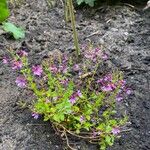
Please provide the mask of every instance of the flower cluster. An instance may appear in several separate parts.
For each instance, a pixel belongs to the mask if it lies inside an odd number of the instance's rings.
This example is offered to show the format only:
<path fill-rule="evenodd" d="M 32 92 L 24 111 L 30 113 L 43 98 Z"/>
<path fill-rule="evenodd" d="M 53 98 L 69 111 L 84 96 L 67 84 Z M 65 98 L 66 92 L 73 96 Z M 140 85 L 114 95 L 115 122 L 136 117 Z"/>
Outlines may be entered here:
<path fill-rule="evenodd" d="M 17 86 L 22 88 L 26 87 L 27 83 L 27 80 L 22 76 L 18 76 L 20 77 L 17 77 L 16 81 L 15 81 L 17 85 Z"/>
<path fill-rule="evenodd" d="M 102 78 L 98 80 L 97 81 L 98 84 L 100 84 L 100 89 L 104 92 L 111 92 L 119 88 L 118 95 L 117 93 L 116 100 L 119 101 L 123 100 L 123 96 L 125 92 L 128 96 L 129 95 L 131 94 L 131 89 L 126 86 L 126 81 L 121 79 L 121 80 L 116 81 L 118 82 L 114 82 L 112 75 L 113 74 L 109 74 L 107 75 Z"/>
<path fill-rule="evenodd" d="M 99 59 L 106 60 L 108 59 L 108 55 L 106 53 L 102 52 L 103 51 L 99 48 L 94 48 L 96 49 L 91 49 L 85 50 L 84 54 L 85 58 L 92 60 L 94 62 L 95 62 Z"/>
<path fill-rule="evenodd" d="M 32 68 L 33 74 L 40 77 L 42 74 L 43 70 L 41 66 L 39 65 L 35 65 L 37 66 L 32 66 Z"/>
<path fill-rule="evenodd" d="M 8 64 L 9 62 L 9 58 L 5 56 L 4 56 L 2 60 L 3 64 Z"/>
<path fill-rule="evenodd" d="M 49 69 L 50 69 L 51 72 L 55 74 L 60 73 L 64 73 L 64 74 L 68 72 L 68 67 L 64 64 L 63 66 L 62 64 L 58 66 L 54 64 L 52 65 L 51 65 Z"/>
<path fill-rule="evenodd" d="M 132 93 L 130 88 L 128 88 L 125 79 L 124 81 L 118 72 L 117 76 L 116 73 L 109 73 L 102 77 L 97 74 L 96 75 L 97 67 L 100 64 L 99 59 L 106 60 L 108 59 L 108 55 L 106 53 L 102 52 L 100 48 L 87 48 L 86 46 L 87 51 L 84 50 L 82 54 L 84 55 L 80 62 L 73 58 L 73 56 L 70 58 L 65 54 L 60 57 L 52 58 L 52 61 L 43 63 L 45 65 L 35 64 L 30 67 L 27 59 L 28 53 L 22 50 L 18 51 L 15 58 L 11 61 L 6 55 L 3 59 L 3 64 L 10 64 L 11 68 L 16 71 L 22 73 L 16 79 L 15 83 L 21 88 L 28 88 L 33 91 L 33 92 L 36 97 L 36 102 L 32 106 L 32 118 L 37 119 L 42 115 L 45 121 L 50 120 L 53 124 L 57 123 L 57 127 L 61 126 L 67 129 L 66 131 L 73 132 L 74 135 L 79 134 L 83 131 L 88 131 L 87 136 L 85 133 L 86 138 L 91 140 L 96 141 L 100 140 L 102 145 L 113 145 L 114 137 L 121 133 L 121 127 L 125 124 L 126 120 L 126 116 L 123 118 L 114 118 L 116 110 L 116 106 L 111 96 L 115 96 L 116 101 L 122 101 L 125 95 L 128 95 Z M 108 99 L 112 100 L 112 103 L 108 103 L 107 100 Z"/>
<path fill-rule="evenodd" d="M 82 94 L 80 90 L 78 90 L 78 91 L 72 94 L 69 101 L 70 101 L 71 104 L 77 103 L 76 102 L 78 99 L 79 98 L 83 97 L 82 96 Z"/>

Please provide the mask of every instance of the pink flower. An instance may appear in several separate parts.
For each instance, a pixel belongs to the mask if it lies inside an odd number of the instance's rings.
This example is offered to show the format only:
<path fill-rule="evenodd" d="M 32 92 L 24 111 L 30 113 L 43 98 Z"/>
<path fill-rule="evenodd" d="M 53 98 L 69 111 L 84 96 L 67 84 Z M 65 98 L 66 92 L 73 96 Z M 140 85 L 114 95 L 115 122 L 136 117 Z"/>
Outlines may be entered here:
<path fill-rule="evenodd" d="M 22 50 L 18 51 L 17 53 L 20 57 L 24 57 L 29 55 L 28 54 L 26 51 Z"/>
<path fill-rule="evenodd" d="M 57 73 L 58 71 L 57 67 L 54 65 L 53 65 L 49 68 L 52 73 Z"/>
<path fill-rule="evenodd" d="M 8 57 L 4 56 L 2 60 L 3 62 L 3 64 L 8 64 L 9 60 Z"/>
<path fill-rule="evenodd" d="M 37 113 L 32 113 L 32 117 L 34 117 L 34 119 L 38 119 L 39 118 L 39 114 Z"/>
<path fill-rule="evenodd" d="M 124 80 L 119 80 L 119 84 L 124 88 L 126 84 L 126 81 Z"/>
<path fill-rule="evenodd" d="M 85 54 L 85 58 L 90 59 L 92 60 L 93 58 L 93 54 L 90 52 L 86 52 Z"/>
<path fill-rule="evenodd" d="M 80 46 L 82 47 L 80 48 L 83 50 L 85 50 L 89 47 L 85 44 L 84 44 Z"/>
<path fill-rule="evenodd" d="M 34 75 L 41 76 L 43 71 L 42 67 L 39 65 L 35 66 L 33 66 L 32 69 Z"/>
<path fill-rule="evenodd" d="M 59 66 L 59 72 L 67 73 L 68 69 L 69 68 L 64 65 L 60 65 L 62 66 Z"/>
<path fill-rule="evenodd" d="M 108 58 L 108 54 L 104 53 L 102 56 L 103 61 L 104 60 L 107 60 Z"/>
<path fill-rule="evenodd" d="M 73 67 L 74 72 L 75 71 L 79 71 L 80 68 L 78 64 L 75 64 Z"/>
<path fill-rule="evenodd" d="M 97 83 L 103 83 L 103 79 L 99 79 L 98 81 L 97 79 Z"/>
<path fill-rule="evenodd" d="M 21 69 L 23 65 L 21 61 L 13 61 L 12 66 L 13 71 L 14 70 L 19 69 Z"/>
<path fill-rule="evenodd" d="M 119 128 L 118 127 L 114 127 L 112 130 L 112 133 L 115 135 L 119 134 L 121 132 Z"/>
<path fill-rule="evenodd" d="M 65 55 L 64 53 L 62 62 L 65 63 L 68 61 L 68 57 L 66 53 Z"/>
<path fill-rule="evenodd" d="M 59 82 L 65 86 L 67 86 L 68 82 L 68 79 L 64 79 L 66 80 L 62 80 Z"/>
<path fill-rule="evenodd" d="M 17 85 L 17 86 L 22 88 L 26 87 L 27 82 L 25 78 L 20 76 L 21 77 L 17 77 L 16 81 L 15 81 Z"/>

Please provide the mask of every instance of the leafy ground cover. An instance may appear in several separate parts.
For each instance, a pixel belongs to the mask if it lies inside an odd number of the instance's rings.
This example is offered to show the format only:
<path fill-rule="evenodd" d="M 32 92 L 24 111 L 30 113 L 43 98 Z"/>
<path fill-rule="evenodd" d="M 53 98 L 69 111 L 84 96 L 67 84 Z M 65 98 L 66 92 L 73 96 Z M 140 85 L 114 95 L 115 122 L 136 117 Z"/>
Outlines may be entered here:
<path fill-rule="evenodd" d="M 149 47 L 148 42 L 148 29 L 149 21 L 145 18 L 150 15 L 146 12 L 144 18 L 142 12 L 138 11 L 134 12 L 133 10 L 126 7 L 122 8 L 117 8 L 113 10 L 106 9 L 104 14 L 101 10 L 95 10 L 91 16 L 82 15 L 84 11 L 88 13 L 88 10 L 79 11 L 77 15 L 78 25 L 78 30 L 80 30 L 80 41 L 85 42 L 90 39 L 96 43 L 101 45 L 107 50 L 111 57 L 107 61 L 108 69 L 117 66 L 123 71 L 128 82 L 134 91 L 133 95 L 129 99 L 125 100 L 123 105 L 120 107 L 125 107 L 131 119 L 131 130 L 129 134 L 125 132 L 124 134 L 124 138 L 119 140 L 117 144 L 110 149 L 145 149 L 149 148 L 148 138 L 149 134 L 148 128 L 149 124 L 148 115 L 149 104 L 148 100 L 149 98 L 148 94 L 149 66 L 148 51 Z M 25 101 L 30 104 L 28 91 L 24 91 L 20 94 L 20 89 L 16 88 L 14 80 L 17 76 L 15 72 L 13 73 L 6 67 L 1 64 L 2 66 L 1 74 L 2 80 L 1 79 L 2 109 L 3 117 L 1 126 L 2 134 L 1 145 L 3 149 L 63 149 L 64 147 L 61 142 L 50 127 L 50 125 L 39 120 L 33 121 L 31 114 L 27 109 L 22 109 L 18 106 L 21 100 Z M 27 39 L 16 42 L 12 41 L 9 35 L 1 35 L 2 44 L 1 57 L 6 53 L 6 48 L 13 47 L 13 49 L 24 49 L 31 52 L 29 58 L 32 63 L 38 64 L 45 58 L 51 56 L 50 50 L 57 48 L 64 52 L 67 46 L 69 51 L 73 51 L 71 39 L 71 30 L 67 32 L 66 28 L 70 28 L 62 21 L 63 17 L 62 9 L 56 8 L 50 12 L 47 8 L 45 11 L 46 5 L 42 2 L 38 4 L 31 2 L 23 7 L 13 10 L 11 14 L 18 14 L 16 18 L 11 17 L 10 20 L 14 21 L 23 26 L 27 29 Z M 83 141 L 79 141 L 73 138 L 73 142 L 78 149 L 98 149 L 92 145 L 88 145 Z M 104 70 L 105 72 L 107 67 L 105 65 Z M 62 20 L 58 20 L 58 15 Z M 68 47 L 68 42 L 70 43 L 70 47 Z M 44 6 L 41 8 L 41 3 Z M 138 24 L 135 27 L 135 22 Z M 49 13 L 45 13 L 46 10 Z M 141 136 L 143 140 L 140 140 Z M 137 148 L 137 143 L 139 144 Z"/>

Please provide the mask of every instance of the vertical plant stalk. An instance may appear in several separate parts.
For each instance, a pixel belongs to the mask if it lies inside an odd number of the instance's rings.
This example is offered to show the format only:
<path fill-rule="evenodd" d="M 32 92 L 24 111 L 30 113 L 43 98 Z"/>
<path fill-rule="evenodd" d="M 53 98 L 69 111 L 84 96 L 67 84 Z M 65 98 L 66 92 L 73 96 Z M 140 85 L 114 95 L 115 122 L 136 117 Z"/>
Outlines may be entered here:
<path fill-rule="evenodd" d="M 80 50 L 78 41 L 78 37 L 75 24 L 75 18 L 73 5 L 72 0 L 68 0 L 69 12 L 70 17 L 72 26 L 73 34 L 74 41 L 74 45 L 76 49 L 77 58 L 80 54 Z"/>
<path fill-rule="evenodd" d="M 65 0 L 64 11 L 65 15 L 65 19 L 66 23 L 68 23 L 70 18 L 69 11 L 69 9 L 68 0 Z"/>

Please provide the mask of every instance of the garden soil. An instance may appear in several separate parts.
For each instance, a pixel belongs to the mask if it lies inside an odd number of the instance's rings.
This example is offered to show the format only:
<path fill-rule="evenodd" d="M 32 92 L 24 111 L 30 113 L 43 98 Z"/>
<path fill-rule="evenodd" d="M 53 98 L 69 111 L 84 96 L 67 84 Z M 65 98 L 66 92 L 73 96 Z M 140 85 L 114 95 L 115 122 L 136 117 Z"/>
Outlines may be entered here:
<path fill-rule="evenodd" d="M 116 67 L 123 72 L 128 84 L 133 90 L 132 95 L 121 104 L 126 108 L 130 123 L 127 127 L 130 131 L 124 131 L 122 134 L 122 138 L 118 139 L 112 147 L 108 148 L 108 150 L 150 150 L 150 29 L 150 10 L 143 11 L 142 8 L 135 8 L 121 5 L 123 6 L 105 7 L 96 9 L 84 8 L 81 10 L 76 9 L 77 29 L 79 33 L 79 41 L 81 45 L 91 41 L 95 45 L 101 45 L 104 50 L 109 54 L 109 60 L 107 60 L 109 67 Z M 49 122 L 43 122 L 42 119 L 34 120 L 31 115 L 31 112 L 22 104 L 32 102 L 32 97 L 28 91 L 20 89 L 15 85 L 15 80 L 17 73 L 12 71 L 9 66 L 4 65 L 0 60 L 0 150 L 62 150 L 66 148 L 66 146 L 59 136 L 55 132 Z M 0 59 L 3 56 L 8 54 L 7 49 L 27 49 L 31 63 L 37 64 L 50 55 L 50 51 L 54 50 L 69 51 L 73 51 L 72 32 L 69 24 L 65 25 L 63 8 L 60 3 L 55 7 L 50 10 L 44 0 L 37 1 L 33 0 L 26 0 L 27 3 L 16 8 L 12 6 L 10 19 L 9 20 L 18 25 L 23 27 L 26 31 L 26 35 L 25 39 L 18 41 L 13 40 L 13 37 L 0 31 Z M 97 146 L 89 144 L 81 139 L 73 141 L 77 150 L 98 150 Z"/>

